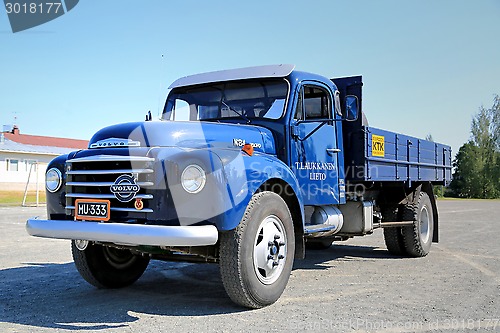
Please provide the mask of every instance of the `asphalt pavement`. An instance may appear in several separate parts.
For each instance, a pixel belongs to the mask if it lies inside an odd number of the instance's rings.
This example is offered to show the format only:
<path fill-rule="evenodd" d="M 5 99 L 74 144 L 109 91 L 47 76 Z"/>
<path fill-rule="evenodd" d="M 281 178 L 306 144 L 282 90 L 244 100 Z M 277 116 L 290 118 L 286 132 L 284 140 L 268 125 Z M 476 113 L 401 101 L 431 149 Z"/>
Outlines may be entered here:
<path fill-rule="evenodd" d="M 329 250 L 307 252 L 305 260 L 296 261 L 289 283 L 283 295 L 276 304 L 259 310 L 246 310 L 232 304 L 223 288 L 217 265 L 152 261 L 142 278 L 131 287 L 118 290 L 99 290 L 86 283 L 79 275 L 72 261 L 69 241 L 41 239 L 28 236 L 24 228 L 27 217 L 45 214 L 45 208 L 0 207 L 0 332 L 287 332 L 305 331 L 358 332 L 500 332 L 500 201 L 460 200 L 439 200 L 441 242 L 433 245 L 428 257 L 413 259 L 392 256 L 386 251 L 381 229 L 372 235 L 334 244 Z"/>

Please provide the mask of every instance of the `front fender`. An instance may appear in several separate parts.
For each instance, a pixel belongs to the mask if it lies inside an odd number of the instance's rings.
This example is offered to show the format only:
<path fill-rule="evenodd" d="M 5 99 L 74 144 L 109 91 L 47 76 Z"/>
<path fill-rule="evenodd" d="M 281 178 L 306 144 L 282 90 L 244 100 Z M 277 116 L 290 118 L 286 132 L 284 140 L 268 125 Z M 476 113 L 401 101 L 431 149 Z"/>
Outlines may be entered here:
<path fill-rule="evenodd" d="M 63 178 L 61 187 L 57 191 L 53 193 L 46 190 L 46 201 L 47 215 L 49 219 L 61 219 L 65 218 L 65 190 L 66 176 L 65 169 L 66 161 L 68 158 L 68 154 L 64 155 L 61 155 L 57 157 L 50 161 L 47 167 L 47 171 L 52 168 L 56 168 L 60 171 Z"/>
<path fill-rule="evenodd" d="M 223 168 L 226 179 L 226 185 L 229 201 L 218 227 L 220 231 L 232 230 L 239 224 L 252 197 L 261 187 L 264 183 L 274 180 L 279 180 L 283 182 L 276 182 L 274 190 L 282 194 L 296 197 L 302 212 L 303 210 L 303 202 L 297 179 L 288 166 L 272 155 L 255 153 L 252 157 L 243 152 L 236 158 L 227 158 L 228 153 L 224 151 L 217 151 L 217 152 L 224 164 Z M 287 184 L 289 186 L 282 186 L 281 183 Z M 302 216 L 302 226 L 304 222 Z"/>

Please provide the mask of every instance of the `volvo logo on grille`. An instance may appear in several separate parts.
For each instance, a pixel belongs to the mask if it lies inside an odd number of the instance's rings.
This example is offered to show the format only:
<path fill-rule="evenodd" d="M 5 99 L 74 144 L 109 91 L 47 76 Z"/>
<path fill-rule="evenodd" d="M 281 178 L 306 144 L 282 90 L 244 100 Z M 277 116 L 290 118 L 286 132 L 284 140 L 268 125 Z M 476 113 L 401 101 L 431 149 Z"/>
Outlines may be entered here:
<path fill-rule="evenodd" d="M 122 202 L 128 202 L 132 200 L 140 189 L 140 186 L 136 183 L 136 179 L 133 176 L 124 174 L 118 177 L 115 181 L 110 187 L 110 191 L 114 194 L 117 199 Z"/>

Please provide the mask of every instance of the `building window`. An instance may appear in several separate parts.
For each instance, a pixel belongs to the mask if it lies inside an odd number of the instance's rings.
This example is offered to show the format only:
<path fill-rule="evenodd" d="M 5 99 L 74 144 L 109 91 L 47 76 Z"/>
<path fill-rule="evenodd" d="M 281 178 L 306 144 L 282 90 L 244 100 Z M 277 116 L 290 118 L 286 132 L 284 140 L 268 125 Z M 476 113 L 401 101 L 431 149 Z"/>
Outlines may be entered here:
<path fill-rule="evenodd" d="M 36 160 L 27 159 L 25 160 L 26 172 L 30 172 L 31 169 L 31 172 L 36 172 L 37 170 L 38 161 Z"/>
<path fill-rule="evenodd" d="M 6 159 L 7 171 L 19 171 L 19 160 L 13 159 Z"/>

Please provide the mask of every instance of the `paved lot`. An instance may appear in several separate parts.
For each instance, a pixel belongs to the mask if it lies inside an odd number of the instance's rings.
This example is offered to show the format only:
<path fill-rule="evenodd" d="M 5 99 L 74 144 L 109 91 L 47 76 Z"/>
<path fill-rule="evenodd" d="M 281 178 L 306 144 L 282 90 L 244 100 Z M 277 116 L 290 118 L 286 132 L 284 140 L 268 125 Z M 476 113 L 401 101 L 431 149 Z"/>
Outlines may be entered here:
<path fill-rule="evenodd" d="M 39 239 L 28 236 L 23 228 L 27 216 L 45 215 L 43 208 L 0 208 L 0 332 L 82 332 L 91 331 L 102 332 L 281 331 L 392 332 L 423 332 L 500 331 L 500 201 L 439 201 L 441 221 L 441 243 L 434 244 L 428 257 L 418 259 L 394 258 L 386 252 L 381 231 L 377 230 L 374 235 L 340 243 L 325 251 L 308 252 L 306 260 L 296 262 L 289 284 L 282 297 L 276 304 L 264 309 L 248 311 L 234 306 L 226 296 L 219 277 L 217 265 L 153 262 L 140 280 L 131 287 L 119 290 L 97 290 L 82 280 L 72 262 L 69 241 Z"/>

